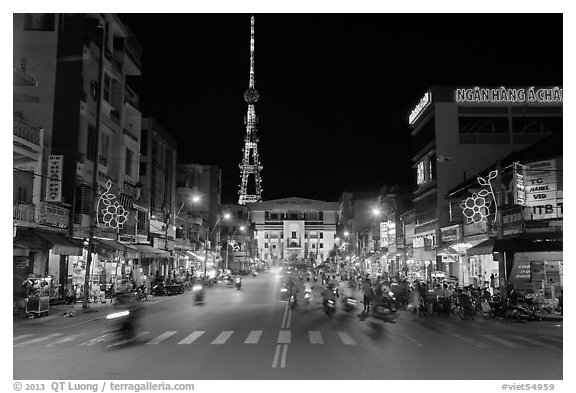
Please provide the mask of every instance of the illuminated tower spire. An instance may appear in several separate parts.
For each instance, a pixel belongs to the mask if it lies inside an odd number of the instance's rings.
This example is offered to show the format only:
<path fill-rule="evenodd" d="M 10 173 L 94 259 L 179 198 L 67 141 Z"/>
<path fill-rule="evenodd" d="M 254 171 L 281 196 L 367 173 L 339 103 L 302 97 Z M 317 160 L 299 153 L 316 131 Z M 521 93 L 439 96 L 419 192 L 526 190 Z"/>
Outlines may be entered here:
<path fill-rule="evenodd" d="M 255 104 L 259 97 L 259 92 L 255 89 L 254 66 L 254 29 L 255 19 L 252 15 L 251 22 L 250 59 L 250 74 L 249 87 L 244 94 L 244 98 L 248 105 L 247 114 L 245 118 L 246 131 L 245 140 L 245 145 L 243 149 L 243 157 L 242 161 L 239 165 L 241 172 L 241 183 L 239 193 L 239 204 L 244 205 L 248 203 L 258 202 L 262 200 L 261 195 L 262 191 L 261 186 L 260 172 L 263 168 L 260 162 L 257 146 L 258 141 L 257 132 L 257 124 L 258 120 L 255 111 Z M 248 182 L 250 174 L 254 174 L 255 188 L 254 194 L 248 194 Z"/>

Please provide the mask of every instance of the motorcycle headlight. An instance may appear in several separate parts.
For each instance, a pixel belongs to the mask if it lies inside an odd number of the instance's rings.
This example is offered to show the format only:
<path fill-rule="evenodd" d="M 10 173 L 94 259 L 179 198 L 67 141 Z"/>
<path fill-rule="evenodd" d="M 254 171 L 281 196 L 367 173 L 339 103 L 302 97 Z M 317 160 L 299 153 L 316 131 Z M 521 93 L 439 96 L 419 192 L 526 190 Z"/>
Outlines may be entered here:
<path fill-rule="evenodd" d="M 389 296 L 393 297 L 393 295 L 394 295 L 392 291 L 389 291 L 388 294 Z"/>
<path fill-rule="evenodd" d="M 106 319 L 113 319 L 122 317 L 127 316 L 131 313 L 127 310 L 121 312 L 109 314 L 106 317 Z"/>
<path fill-rule="evenodd" d="M 287 289 L 286 288 L 282 288 L 281 291 L 282 292 L 287 292 Z"/>
<path fill-rule="evenodd" d="M 202 286 L 200 285 L 194 285 L 192 289 L 195 291 L 198 291 L 202 289 Z"/>

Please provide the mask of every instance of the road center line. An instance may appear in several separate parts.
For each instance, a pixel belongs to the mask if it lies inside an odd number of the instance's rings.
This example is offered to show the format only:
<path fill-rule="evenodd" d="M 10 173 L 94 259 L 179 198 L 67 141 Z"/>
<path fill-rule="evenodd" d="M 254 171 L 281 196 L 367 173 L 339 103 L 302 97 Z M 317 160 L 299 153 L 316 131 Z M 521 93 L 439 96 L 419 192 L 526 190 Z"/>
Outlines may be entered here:
<path fill-rule="evenodd" d="M 279 333 L 277 343 L 280 344 L 290 344 L 291 335 L 291 331 L 289 330 L 280 330 Z"/>
<path fill-rule="evenodd" d="M 282 328 L 284 328 L 286 323 L 288 311 L 288 308 L 290 307 L 286 306 L 282 322 L 281 327 Z"/>
<path fill-rule="evenodd" d="M 282 356 L 280 368 L 285 368 L 286 366 L 286 357 L 287 353 L 288 345 L 284 345 Z"/>
<path fill-rule="evenodd" d="M 287 307 L 288 312 L 288 316 L 286 328 L 290 328 L 291 320 L 291 307 Z"/>
<path fill-rule="evenodd" d="M 276 368 L 277 366 L 279 356 L 281 348 L 281 346 L 282 345 L 278 344 L 277 345 L 273 361 L 272 366 L 272 368 Z"/>

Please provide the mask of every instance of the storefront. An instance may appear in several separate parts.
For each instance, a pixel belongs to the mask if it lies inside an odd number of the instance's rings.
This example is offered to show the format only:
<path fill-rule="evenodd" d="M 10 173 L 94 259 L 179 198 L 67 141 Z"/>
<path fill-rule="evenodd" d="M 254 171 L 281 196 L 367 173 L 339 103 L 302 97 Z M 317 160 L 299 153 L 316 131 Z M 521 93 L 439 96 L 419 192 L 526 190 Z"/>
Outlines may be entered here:
<path fill-rule="evenodd" d="M 170 255 L 169 251 L 161 250 L 149 245 L 141 244 L 134 244 L 133 246 L 140 254 L 139 260 L 137 262 L 141 269 L 143 275 L 150 279 L 150 282 L 157 277 L 165 277 L 168 273 L 168 269 L 165 261 Z"/>
<path fill-rule="evenodd" d="M 499 268 L 499 261 L 494 259 L 493 250 L 495 242 L 495 238 L 490 238 L 468 249 L 466 253 L 468 258 L 468 262 L 464 272 L 464 285 L 472 284 L 476 286 L 499 287 L 498 283 L 494 284 L 494 278 L 498 282 Z"/>

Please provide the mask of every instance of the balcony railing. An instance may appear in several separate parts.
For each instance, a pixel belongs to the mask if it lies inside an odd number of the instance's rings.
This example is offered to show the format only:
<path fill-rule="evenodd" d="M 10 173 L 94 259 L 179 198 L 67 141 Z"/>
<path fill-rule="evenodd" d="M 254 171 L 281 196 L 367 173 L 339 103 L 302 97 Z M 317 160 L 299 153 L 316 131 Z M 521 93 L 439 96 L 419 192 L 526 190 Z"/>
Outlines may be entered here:
<path fill-rule="evenodd" d="M 68 228 L 69 224 L 69 218 L 70 210 L 59 206 L 44 202 L 42 202 L 40 206 L 40 224 L 52 226 L 60 228 Z"/>
<path fill-rule="evenodd" d="M 16 136 L 34 144 L 40 147 L 40 129 L 36 127 L 33 127 L 28 123 L 22 119 L 14 115 L 13 122 L 13 132 L 14 136 Z"/>
<path fill-rule="evenodd" d="M 14 67 L 14 84 L 18 85 L 22 85 L 37 86 L 37 81 L 31 76 L 23 69 L 20 67 Z"/>
<path fill-rule="evenodd" d="M 125 100 L 138 110 L 139 108 L 139 96 L 127 85 L 125 85 Z"/>
<path fill-rule="evenodd" d="M 37 222 L 36 217 L 36 207 L 34 204 L 30 204 L 19 202 L 15 202 L 13 205 L 13 219 L 28 222 Z"/>
<path fill-rule="evenodd" d="M 126 41 L 125 48 L 127 54 L 128 54 L 140 69 L 141 66 L 141 57 L 142 49 L 141 45 L 133 34 L 129 34 Z"/>

